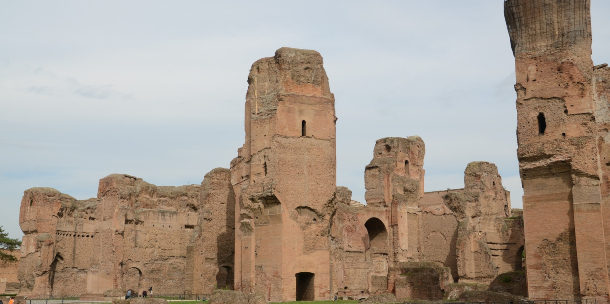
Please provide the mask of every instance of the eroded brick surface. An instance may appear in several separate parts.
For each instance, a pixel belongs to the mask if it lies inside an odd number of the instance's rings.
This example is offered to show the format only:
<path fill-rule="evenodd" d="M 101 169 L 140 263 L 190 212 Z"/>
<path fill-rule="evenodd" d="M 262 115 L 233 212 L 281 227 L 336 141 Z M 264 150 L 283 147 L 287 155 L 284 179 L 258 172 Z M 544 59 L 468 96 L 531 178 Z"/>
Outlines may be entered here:
<path fill-rule="evenodd" d="M 610 230 L 608 206 L 610 201 L 608 177 L 608 102 L 610 69 L 602 65 L 594 66 L 591 57 L 590 0 L 557 1 L 543 1 L 507 0 L 505 4 L 505 16 L 515 58 L 518 123 L 517 130 L 519 166 L 524 192 L 525 247 L 529 298 L 537 299 L 571 299 L 585 297 L 607 302 L 609 291 L 607 253 L 609 242 L 605 237 Z"/>
<path fill-rule="evenodd" d="M 155 294 L 211 294 L 217 289 L 235 289 L 242 293 L 224 292 L 230 301 L 245 302 L 345 299 L 385 297 L 391 292 L 402 298 L 441 299 L 455 282 L 488 284 L 500 273 L 518 270 L 522 267 L 523 223 L 520 216 L 513 216 L 508 191 L 504 190 L 496 165 L 485 162 L 473 162 L 466 166 L 463 189 L 424 193 L 424 142 L 419 136 L 382 138 L 375 142 L 372 159 L 364 171 L 366 205 L 352 200 L 350 189 L 336 186 L 335 100 L 330 90 L 321 55 L 316 51 L 282 48 L 272 57 L 257 60 L 250 70 L 245 106 L 245 141 L 228 169 L 217 168 L 208 173 L 201 184 L 161 188 L 129 175 L 115 174 L 101 179 L 97 198 L 80 201 L 51 188 L 33 188 L 25 191 L 21 206 L 20 223 L 24 234 L 19 275 L 22 286 L 20 293 L 32 297 L 92 295 L 119 296 L 129 289 L 139 292 L 152 286 Z M 596 87 L 604 97 L 606 84 L 601 77 Z"/>

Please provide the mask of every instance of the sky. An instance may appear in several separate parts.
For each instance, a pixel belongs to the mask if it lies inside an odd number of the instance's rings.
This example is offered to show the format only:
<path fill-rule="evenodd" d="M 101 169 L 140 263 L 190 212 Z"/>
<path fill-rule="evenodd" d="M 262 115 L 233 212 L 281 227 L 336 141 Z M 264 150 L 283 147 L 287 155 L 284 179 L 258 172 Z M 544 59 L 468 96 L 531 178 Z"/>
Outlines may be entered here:
<path fill-rule="evenodd" d="M 426 142 L 425 191 L 463 188 L 463 171 L 471 160 L 495 162 L 515 208 L 522 207 L 522 191 L 516 155 L 516 122 L 514 61 L 504 20 L 502 0 L 344 1 L 0 1 L 0 198 L 0 223 L 12 238 L 23 236 L 18 223 L 20 203 L 24 190 L 33 187 L 51 187 L 81 200 L 96 196 L 99 179 L 116 172 L 134 175 L 156 185 L 200 184 L 205 174 L 216 167 L 228 167 L 244 140 L 244 105 L 249 70 L 254 60 L 272 56 L 280 46 L 319 50 L 336 100 L 337 132 L 337 185 L 352 189 L 353 199 L 364 203 L 364 167 L 372 160 L 374 143 L 378 138 L 418 135 Z M 592 0 L 593 64 L 610 62 L 610 0 Z"/>

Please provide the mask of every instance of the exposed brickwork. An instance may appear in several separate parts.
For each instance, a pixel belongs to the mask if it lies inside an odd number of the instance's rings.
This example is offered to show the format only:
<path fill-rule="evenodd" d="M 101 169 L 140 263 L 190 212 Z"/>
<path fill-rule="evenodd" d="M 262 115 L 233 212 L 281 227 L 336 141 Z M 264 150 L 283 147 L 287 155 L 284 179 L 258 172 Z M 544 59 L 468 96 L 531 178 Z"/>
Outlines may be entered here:
<path fill-rule="evenodd" d="M 154 294 L 212 293 L 218 288 L 236 289 L 242 293 L 215 292 L 216 296 L 239 302 L 327 300 L 337 296 L 345 299 L 382 298 L 393 292 L 401 298 L 441 299 L 453 282 L 475 282 L 488 284 L 500 273 L 521 268 L 520 249 L 524 244 L 522 219 L 512 217 L 508 190 L 504 190 L 496 166 L 486 162 L 470 162 L 465 171 L 463 189 L 424 193 L 424 142 L 418 135 L 406 138 L 390 137 L 377 140 L 373 149 L 373 157 L 364 172 L 366 206 L 351 199 L 351 190 L 336 186 L 335 100 L 330 90 L 321 55 L 315 51 L 281 48 L 271 57 L 257 60 L 250 70 L 245 106 L 245 142 L 228 169 L 217 168 L 208 173 L 201 184 L 176 187 L 159 187 L 129 175 L 115 174 L 101 179 L 97 198 L 80 201 L 51 188 L 33 188 L 25 191 L 21 206 L 20 223 L 24 234 L 19 275 L 21 294 L 32 297 L 89 295 L 121 295 L 127 288 L 139 292 L 153 285 Z M 605 96 L 605 82 L 598 80 L 599 96 Z M 549 252 L 566 249 L 549 246 Z M 549 264 L 562 262 L 549 259 Z"/>
<path fill-rule="evenodd" d="M 518 123 L 517 130 L 519 164 L 524 193 L 525 246 L 529 297 L 535 299 L 570 299 L 590 296 L 606 303 L 610 291 L 606 256 L 609 243 L 605 236 L 610 230 L 610 212 L 603 212 L 609 207 L 610 197 L 608 178 L 608 111 L 608 67 L 594 67 L 591 57 L 591 41 L 590 0 L 561 1 L 557 0 L 506 0 L 505 5 L 505 17 L 515 57 Z"/>
<path fill-rule="evenodd" d="M 157 187 L 133 176 L 116 174 L 101 179 L 97 198 L 81 201 L 49 188 L 33 188 L 25 191 L 21 206 L 20 224 L 24 233 L 19 274 L 22 287 L 20 294 L 32 297 L 49 297 L 75 296 L 86 293 L 98 294 L 117 289 L 123 290 L 132 289 L 139 293 L 152 286 L 155 293 L 211 293 L 216 285 L 216 274 L 221 266 L 232 267 L 233 257 L 232 252 L 233 234 L 232 226 L 227 224 L 227 218 L 234 219 L 233 206 L 234 197 L 230 183 L 230 173 L 228 169 L 215 169 L 206 175 L 202 186 L 192 185 L 177 187 Z M 191 269 L 203 270 L 195 274 Z"/>

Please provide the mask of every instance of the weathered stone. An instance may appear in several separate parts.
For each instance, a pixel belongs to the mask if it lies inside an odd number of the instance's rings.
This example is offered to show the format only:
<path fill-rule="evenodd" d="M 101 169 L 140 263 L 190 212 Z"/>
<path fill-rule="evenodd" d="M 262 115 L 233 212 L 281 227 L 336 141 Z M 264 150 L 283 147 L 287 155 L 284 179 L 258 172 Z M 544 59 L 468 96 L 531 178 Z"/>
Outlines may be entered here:
<path fill-rule="evenodd" d="M 54 297 L 77 296 L 83 294 L 102 294 L 108 291 L 120 290 L 123 295 L 128 288 L 138 294 L 152 286 L 156 293 L 174 294 L 193 293 L 211 293 L 218 283 L 216 279 L 218 271 L 232 272 L 233 255 L 232 250 L 233 238 L 234 198 L 229 169 L 215 169 L 207 174 L 202 185 L 190 185 L 178 187 L 158 187 L 130 175 L 114 174 L 101 179 L 97 198 L 81 201 L 49 188 L 33 188 L 25 191 L 21 206 L 20 224 L 24 233 L 19 274 L 22 285 L 20 294 L 32 297 Z M 225 285 L 230 278 L 226 273 L 223 281 Z"/>
<path fill-rule="evenodd" d="M 389 303 L 396 303 L 397 299 L 395 295 L 391 293 L 383 293 L 381 294 L 373 295 L 365 299 L 361 299 L 358 303 L 364 304 L 368 304 Z"/>
<path fill-rule="evenodd" d="M 506 0 L 505 5 L 505 17 L 515 58 L 518 123 L 517 127 L 518 155 L 521 178 L 524 190 L 525 253 L 529 297 L 533 299 L 563 299 L 596 298 L 601 302 L 607 302 L 610 289 L 608 272 L 607 249 L 610 242 L 605 236 L 610 233 L 610 201 L 610 158 L 608 136 L 610 119 L 608 104 L 610 74 L 607 68 L 594 67 L 591 57 L 590 0 L 561 1 L 557 0 Z"/>
<path fill-rule="evenodd" d="M 17 250 L 11 251 L 3 249 L 0 249 L 3 253 L 9 254 L 17 258 L 17 261 L 4 261 L 0 260 L 0 294 L 17 294 L 20 288 L 21 284 L 19 281 L 18 276 L 19 263 L 20 255 L 20 251 Z"/>
<path fill-rule="evenodd" d="M 318 300 L 330 298 L 329 273 L 330 267 L 328 229 L 334 206 L 330 203 L 334 198 L 336 178 L 336 157 L 334 96 L 330 91 L 321 55 L 315 51 L 286 48 L 277 49 L 274 57 L 260 59 L 253 64 L 248 79 L 249 86 L 246 98 L 245 143 L 231 164 L 232 180 L 236 195 L 236 276 L 235 288 L 248 293 L 255 292 L 266 295 L 269 301 Z"/>
<path fill-rule="evenodd" d="M 456 300 L 461 297 L 464 292 L 469 291 L 488 291 L 489 286 L 485 284 L 471 283 L 453 283 L 446 286 L 444 292 L 444 298 L 448 300 Z"/>
<path fill-rule="evenodd" d="M 395 291 L 397 299 L 443 300 L 444 296 L 444 292 L 448 285 L 454 282 L 449 268 L 432 262 L 410 262 L 406 263 L 401 263 L 398 267 L 402 270 L 395 280 Z"/>
<path fill-rule="evenodd" d="M 489 286 L 489 291 L 509 293 L 515 295 L 523 297 L 527 297 L 527 283 L 525 271 L 515 271 L 501 274 L 492 281 Z"/>
<path fill-rule="evenodd" d="M 336 186 L 335 99 L 329 87 L 321 56 L 315 51 L 281 48 L 271 57 L 257 60 L 250 70 L 245 107 L 245 142 L 228 169 L 217 168 L 208 173 L 201 184 L 176 187 L 158 187 L 130 175 L 114 174 L 100 180 L 97 198 L 78 200 L 49 188 L 33 188 L 25 191 L 21 204 L 20 223 L 24 234 L 19 276 L 22 286 L 20 294 L 32 297 L 81 296 L 88 299 L 123 297 L 128 288 L 138 294 L 152 286 L 155 294 L 212 294 L 211 303 L 238 303 L 261 304 L 271 301 L 350 299 L 384 302 L 395 302 L 394 291 L 399 298 L 439 300 L 456 281 L 490 283 L 499 273 L 522 269 L 523 221 L 511 213 L 509 194 L 503 187 L 496 166 L 486 162 L 472 162 L 465 170 L 465 188 L 424 193 L 424 142 L 419 136 L 382 138 L 376 141 L 371 162 L 364 168 L 366 206 L 351 199 L 351 190 Z M 569 232 L 560 241 L 544 243 L 549 256 L 571 250 Z M 606 96 L 605 68 L 599 68 L 598 96 Z M 564 260 L 548 258 L 548 262 L 563 268 Z M 469 288 L 455 288 L 452 298 Z M 591 149 L 592 142 L 581 143 Z"/>

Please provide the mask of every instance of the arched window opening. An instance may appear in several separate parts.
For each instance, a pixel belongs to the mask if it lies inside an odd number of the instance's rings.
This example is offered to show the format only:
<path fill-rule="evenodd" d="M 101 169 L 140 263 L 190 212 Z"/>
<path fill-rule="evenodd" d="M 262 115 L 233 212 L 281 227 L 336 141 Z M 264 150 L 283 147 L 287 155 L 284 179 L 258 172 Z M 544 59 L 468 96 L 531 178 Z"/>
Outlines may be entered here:
<path fill-rule="evenodd" d="M 539 130 L 539 135 L 543 135 L 545 134 L 546 126 L 546 122 L 545 118 L 544 113 L 540 112 L 537 117 Z"/>
<path fill-rule="evenodd" d="M 525 253 L 524 248 L 522 245 L 517 252 L 516 256 L 515 267 L 515 271 L 521 271 L 525 269 Z"/>
<path fill-rule="evenodd" d="M 387 248 L 388 239 L 388 235 L 387 230 L 383 222 L 377 218 L 370 218 L 365 224 L 368 234 L 369 248 L 382 249 L 382 250 Z"/>
<path fill-rule="evenodd" d="M 409 175 L 410 170 L 408 169 L 410 169 L 409 166 L 409 161 L 407 160 L 406 159 L 404 163 L 405 167 L 405 174 L 408 175 Z"/>
<path fill-rule="evenodd" d="M 220 289 L 226 289 L 233 290 L 233 271 L 231 267 L 227 266 L 221 266 L 216 276 L 217 284 L 217 288 Z"/>
<path fill-rule="evenodd" d="M 314 280 L 315 274 L 308 272 L 301 272 L 296 274 L 296 301 L 314 301 L 315 297 L 315 293 Z"/>
<path fill-rule="evenodd" d="M 391 147 L 390 146 L 386 144 L 384 147 L 386 152 L 388 153 L 391 152 Z"/>
<path fill-rule="evenodd" d="M 307 132 L 306 134 L 306 121 L 304 120 L 302 120 L 302 136 L 306 136 Z"/>

